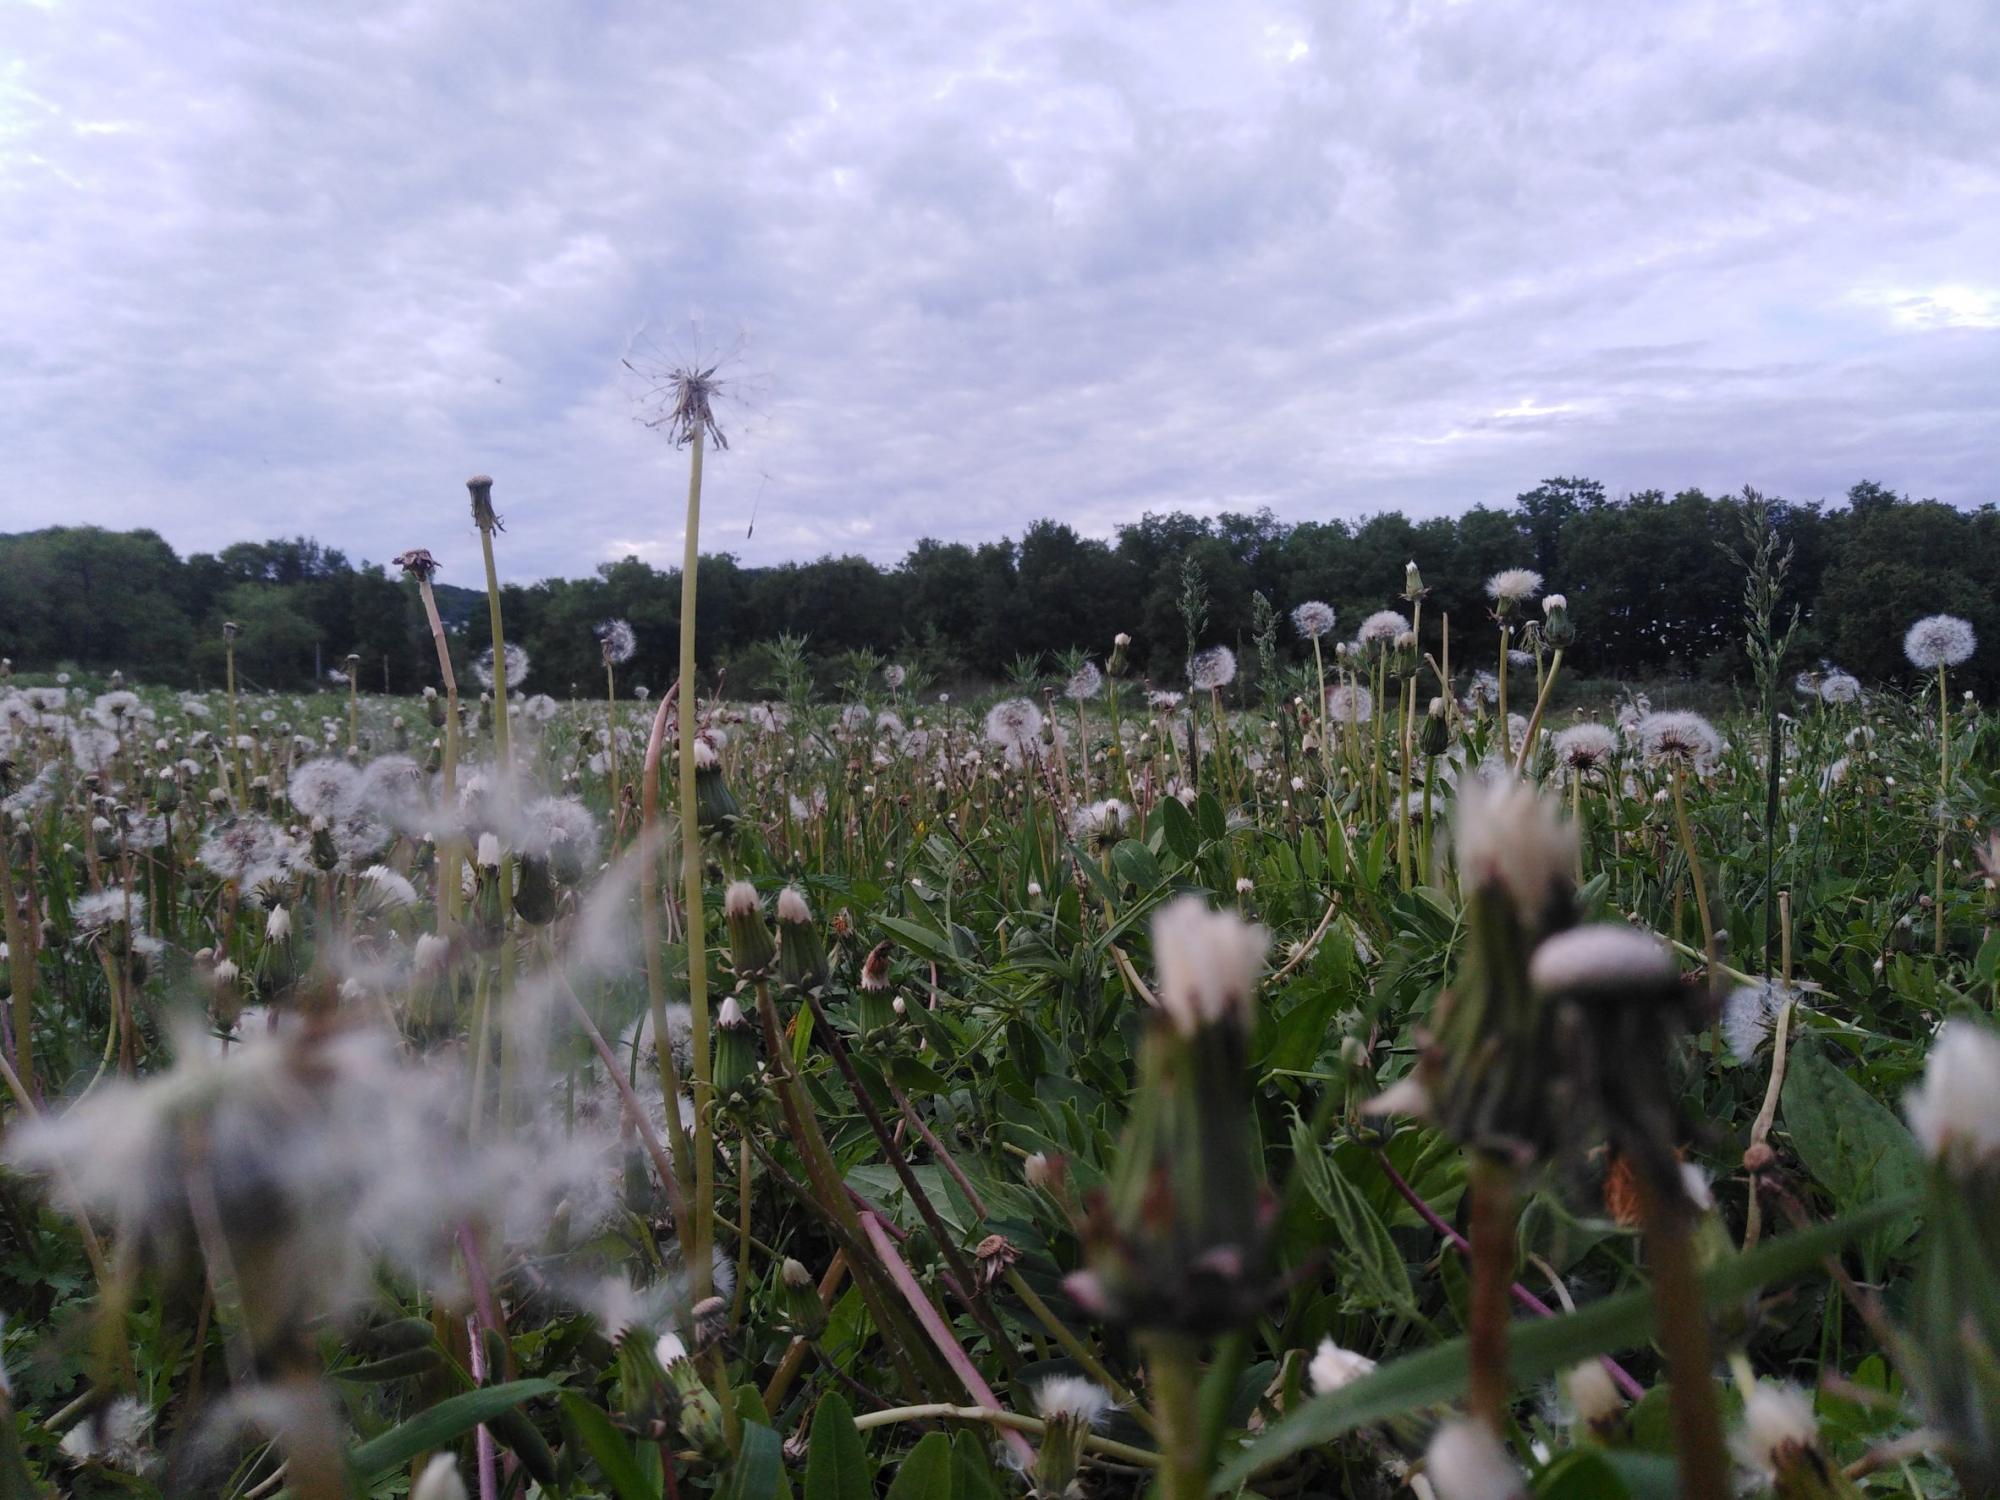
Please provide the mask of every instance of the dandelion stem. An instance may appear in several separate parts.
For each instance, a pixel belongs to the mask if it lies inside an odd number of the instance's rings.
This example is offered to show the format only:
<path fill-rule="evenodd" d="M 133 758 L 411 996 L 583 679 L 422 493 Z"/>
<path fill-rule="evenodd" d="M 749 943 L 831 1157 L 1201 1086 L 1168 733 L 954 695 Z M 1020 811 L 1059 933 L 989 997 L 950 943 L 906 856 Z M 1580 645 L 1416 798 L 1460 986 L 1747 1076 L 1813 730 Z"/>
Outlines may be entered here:
<path fill-rule="evenodd" d="M 1673 768 L 1671 786 L 1678 830 L 1688 862 L 1690 877 L 1702 929 L 1706 959 L 1712 972 L 1718 956 L 1714 931 L 1702 868 L 1687 813 L 1684 792 L 1685 769 L 1677 762 Z"/>
<path fill-rule="evenodd" d="M 1470 1251 L 1472 1275 L 1467 1330 L 1469 1370 L 1468 1404 L 1473 1415 L 1499 1434 L 1504 1430 L 1509 1385 L 1507 1370 L 1508 1289 L 1514 1280 L 1516 1195 L 1515 1171 L 1488 1153 L 1473 1152 L 1468 1166 L 1471 1201 Z"/>

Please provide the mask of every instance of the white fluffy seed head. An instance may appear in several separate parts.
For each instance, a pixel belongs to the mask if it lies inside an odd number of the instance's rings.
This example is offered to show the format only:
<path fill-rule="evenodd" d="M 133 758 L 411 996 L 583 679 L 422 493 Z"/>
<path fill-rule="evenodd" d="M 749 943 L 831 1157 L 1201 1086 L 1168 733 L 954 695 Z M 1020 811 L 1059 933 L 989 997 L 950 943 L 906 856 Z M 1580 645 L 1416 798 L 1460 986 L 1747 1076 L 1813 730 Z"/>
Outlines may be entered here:
<path fill-rule="evenodd" d="M 1106 1419 L 1114 1403 L 1106 1390 L 1090 1380 L 1077 1376 L 1061 1375 L 1045 1379 L 1035 1388 L 1034 1398 L 1038 1414 L 1046 1421 L 1065 1420 L 1094 1429 Z"/>
<path fill-rule="evenodd" d="M 1516 1500 L 1527 1493 L 1521 1475 L 1499 1440 L 1481 1423 L 1460 1419 L 1445 1423 L 1435 1432 L 1426 1451 L 1424 1471 L 1441 1500 Z"/>
<path fill-rule="evenodd" d="M 1920 619 L 1909 627 L 1904 640 L 1904 654 L 1917 669 L 1928 671 L 1961 664 L 1971 656 L 1977 644 L 1973 626 L 1961 618 L 1947 614 L 1937 614 Z"/>
<path fill-rule="evenodd" d="M 1517 603 L 1531 597 L 1541 590 L 1543 580 L 1542 575 L 1535 570 L 1523 568 L 1509 568 L 1494 574 L 1487 580 L 1486 590 L 1490 598 L 1498 602 Z"/>
<path fill-rule="evenodd" d="M 1331 631 L 1336 624 L 1336 615 L 1332 607 L 1321 601 L 1314 600 L 1300 604 L 1293 609 L 1291 617 L 1294 628 L 1300 637 L 1309 640 L 1317 640 Z"/>
<path fill-rule="evenodd" d="M 1373 1372 L 1377 1362 L 1357 1352 L 1340 1347 L 1330 1338 L 1325 1338 L 1320 1343 L 1309 1365 L 1308 1373 L 1315 1395 L 1328 1395 Z"/>
<path fill-rule="evenodd" d="M 1972 1168 L 2000 1157 L 2000 1034 L 1984 1025 L 1966 1020 L 1946 1022 L 1932 1047 L 1921 1082 L 1906 1095 L 1905 1110 L 1912 1130 L 1927 1154 L 1957 1168 Z"/>
<path fill-rule="evenodd" d="M 1386 609 L 1372 613 L 1364 619 L 1358 629 L 1356 638 L 1359 644 L 1366 646 L 1389 643 L 1409 630 L 1409 620 L 1397 610 Z"/>
<path fill-rule="evenodd" d="M 1177 898 L 1156 912 L 1152 925 L 1157 1001 L 1175 1027 L 1190 1036 L 1204 1025 L 1229 1019 L 1247 1027 L 1256 985 L 1270 941 L 1269 932 L 1232 912 L 1211 910 L 1199 896 L 1188 894 Z"/>

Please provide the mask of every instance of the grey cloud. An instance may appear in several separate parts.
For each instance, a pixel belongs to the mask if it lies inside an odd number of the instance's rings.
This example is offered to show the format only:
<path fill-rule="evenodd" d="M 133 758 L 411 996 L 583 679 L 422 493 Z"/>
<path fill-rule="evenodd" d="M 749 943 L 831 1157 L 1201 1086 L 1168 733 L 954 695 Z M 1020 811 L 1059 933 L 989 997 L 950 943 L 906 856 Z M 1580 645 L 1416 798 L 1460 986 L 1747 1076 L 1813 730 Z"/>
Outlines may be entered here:
<path fill-rule="evenodd" d="M 0 12 L 13 70 L 0 75 L 0 438 L 12 462 L 0 526 L 153 524 L 184 549 L 301 530 L 371 558 L 423 543 L 467 579 L 477 571 L 458 481 L 485 468 L 511 521 L 502 561 L 513 577 L 585 570 L 629 546 L 662 563 L 679 556 L 679 460 L 639 424 L 621 352 L 673 344 L 691 313 L 707 346 L 736 349 L 735 450 L 714 464 L 704 539 L 756 562 L 852 549 L 890 560 L 923 533 L 982 540 L 1049 513 L 1102 533 L 1146 509 L 1272 506 L 1289 519 L 1501 501 L 1549 473 L 1593 473 L 1616 489 L 1694 483 L 1827 497 L 1863 475 L 1965 504 L 1991 494 L 2000 369 L 2000 95 L 2000 23 L 1981 2 L 1554 7 L 1517 0 L 1217 6 L 1086 3 L 516 7 L 431 2 L 261 8 L 127 3 Z"/>

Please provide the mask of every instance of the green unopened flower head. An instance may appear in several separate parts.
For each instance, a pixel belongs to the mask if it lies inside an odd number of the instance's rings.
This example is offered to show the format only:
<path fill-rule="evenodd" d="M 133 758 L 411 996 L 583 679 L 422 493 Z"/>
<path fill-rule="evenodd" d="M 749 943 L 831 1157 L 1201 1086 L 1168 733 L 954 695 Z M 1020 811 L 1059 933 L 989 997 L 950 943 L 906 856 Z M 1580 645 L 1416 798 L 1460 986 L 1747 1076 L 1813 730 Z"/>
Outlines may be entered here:
<path fill-rule="evenodd" d="M 719 1106 L 725 1109 L 743 1109 L 756 1102 L 757 1062 L 755 1030 L 735 996 L 726 996 L 716 1015 L 716 1046 L 713 1081 Z"/>
<path fill-rule="evenodd" d="M 1542 601 L 1543 618 L 1541 633 L 1543 640 L 1551 647 L 1562 649 L 1574 643 L 1576 633 L 1574 624 L 1569 617 L 1567 597 L 1559 592 L 1545 595 Z"/>
<path fill-rule="evenodd" d="M 1202 1335 L 1234 1327 L 1253 1316 L 1268 1292 L 1265 1265 L 1273 1202 L 1264 1185 L 1246 1082 L 1254 999 L 1270 935 L 1230 910 L 1211 910 L 1199 896 L 1187 895 L 1165 905 L 1152 922 L 1157 1011 L 1141 1042 L 1138 1088 L 1115 1166 L 1105 1188 L 1091 1196 L 1085 1227 L 1087 1269 L 1069 1280 L 1071 1294 L 1104 1316 L 1136 1326 Z"/>
<path fill-rule="evenodd" d="M 826 1313 L 812 1275 L 806 1266 L 795 1258 L 787 1257 L 780 1267 L 780 1288 L 788 1324 L 795 1336 L 810 1339 L 819 1337 L 826 1325 Z"/>
<path fill-rule="evenodd" d="M 749 881 L 739 880 L 729 885 L 724 896 L 724 915 L 729 937 L 732 966 L 739 977 L 749 979 L 758 977 L 768 972 L 776 951 L 757 890 Z"/>
<path fill-rule="evenodd" d="M 825 984 L 828 973 L 827 957 L 823 939 L 814 921 L 804 894 L 794 885 L 780 892 L 777 904 L 778 930 L 778 968 L 781 978 L 788 984 L 798 988 L 812 988 Z"/>
<path fill-rule="evenodd" d="M 526 922 L 535 926 L 545 926 L 554 919 L 558 897 L 549 858 L 523 853 L 517 861 L 518 881 L 513 900 L 514 911 Z"/>
<path fill-rule="evenodd" d="M 697 820 L 703 832 L 717 832 L 733 827 L 741 814 L 724 776 L 720 759 L 711 743 L 706 738 L 697 738 L 694 745 Z"/>
<path fill-rule="evenodd" d="M 1450 746 L 1450 728 L 1445 699 L 1441 697 L 1433 697 L 1430 701 L 1427 714 L 1418 732 L 1418 747 L 1424 755 L 1433 757 L 1443 754 Z"/>

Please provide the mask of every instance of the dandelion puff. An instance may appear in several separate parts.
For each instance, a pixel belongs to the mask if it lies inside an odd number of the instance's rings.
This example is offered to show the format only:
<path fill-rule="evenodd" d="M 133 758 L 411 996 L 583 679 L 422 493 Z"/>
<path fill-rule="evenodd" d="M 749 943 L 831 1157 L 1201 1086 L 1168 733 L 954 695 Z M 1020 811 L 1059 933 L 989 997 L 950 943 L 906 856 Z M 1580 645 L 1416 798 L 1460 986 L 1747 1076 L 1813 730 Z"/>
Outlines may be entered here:
<path fill-rule="evenodd" d="M 1362 622 L 1356 633 L 1356 642 L 1363 647 L 1390 645 L 1400 636 L 1410 630 L 1408 618 L 1394 609 L 1384 609 L 1370 614 Z"/>
<path fill-rule="evenodd" d="M 362 775 L 345 761 L 328 757 L 306 761 L 292 773 L 288 785 L 288 794 L 294 808 L 304 817 L 333 819 L 343 816 L 358 803 Z"/>
<path fill-rule="evenodd" d="M 1711 771 L 1719 759 L 1722 747 L 1720 737 L 1706 718 L 1690 711 L 1673 710 L 1650 713 L 1638 720 L 1636 730 L 1641 750 L 1647 761 L 1658 766 L 1679 767 L 1698 775 Z"/>
<path fill-rule="evenodd" d="M 62 1455 L 74 1465 L 95 1464 L 137 1475 L 146 1465 L 151 1453 L 148 1434 L 153 1419 L 150 1410 L 136 1397 L 122 1395 L 86 1417 L 64 1435 L 59 1445 Z"/>
<path fill-rule="evenodd" d="M 198 850 L 198 860 L 211 872 L 242 887 L 252 886 L 281 872 L 286 862 L 277 828 L 265 820 L 251 815 L 229 820 L 218 826 L 205 837 Z"/>
<path fill-rule="evenodd" d="M 1102 1426 L 1115 1404 L 1107 1391 L 1093 1381 L 1075 1375 L 1059 1375 L 1046 1378 L 1035 1387 L 1034 1396 L 1037 1413 L 1045 1420 L 1066 1419 L 1092 1429 Z"/>
<path fill-rule="evenodd" d="M 510 689 L 517 687 L 524 681 L 529 672 L 531 663 L 529 655 L 524 648 L 513 642 L 507 642 L 504 651 L 504 666 L 506 681 Z M 482 687 L 491 691 L 496 682 L 494 650 L 490 646 L 473 662 L 473 672 Z"/>
<path fill-rule="evenodd" d="M 1092 662 L 1085 661 L 1069 678 L 1064 690 L 1066 696 L 1074 701 L 1082 702 L 1095 698 L 1102 690 L 1104 682 L 1101 670 Z"/>
<path fill-rule="evenodd" d="M 593 632 L 600 645 L 603 658 L 608 664 L 619 665 L 630 660 L 636 652 L 636 634 L 629 622 L 621 618 L 607 618 L 596 625 Z"/>
<path fill-rule="evenodd" d="M 1197 691 L 1215 691 L 1230 684 L 1235 679 L 1237 668 L 1235 655 L 1228 647 L 1218 645 L 1199 652 L 1190 658 L 1187 665 L 1188 678 L 1191 686 Z"/>
<path fill-rule="evenodd" d="M 1541 591 L 1544 577 L 1535 570 L 1524 568 L 1511 568 L 1499 571 L 1488 579 L 1485 586 L 1488 596 L 1497 603 L 1518 603 L 1530 598 Z"/>
<path fill-rule="evenodd" d="M 1467 690 L 1467 706 L 1473 707 L 1497 705 L 1499 692 L 1497 675 L 1489 671 L 1481 670 L 1474 673 Z"/>
<path fill-rule="evenodd" d="M 1455 850 L 1461 886 L 1467 891 L 1496 882 L 1509 892 L 1517 911 L 1530 920 L 1545 911 L 1552 894 L 1569 879 L 1577 857 L 1577 831 L 1535 787 L 1510 773 L 1476 779 L 1460 791 L 1455 810 Z"/>
<path fill-rule="evenodd" d="M 102 772 L 117 755 L 120 745 L 118 736 L 109 730 L 98 727 L 83 726 L 73 729 L 69 736 L 70 753 L 78 768 L 87 773 Z"/>
<path fill-rule="evenodd" d="M 1327 688 L 1326 710 L 1329 721 L 1338 725 L 1371 723 L 1373 715 L 1373 698 L 1369 688 L 1357 683 L 1339 683 Z"/>
<path fill-rule="evenodd" d="M 1012 750 L 1021 749 L 1039 740 L 1043 725 L 1043 716 L 1034 703 L 1026 698 L 1014 698 L 998 702 L 987 712 L 985 730 L 988 740 L 997 745 Z"/>
<path fill-rule="evenodd" d="M 1852 675 L 1843 671 L 1834 671 L 1821 678 L 1817 694 L 1824 703 L 1837 706 L 1853 704 L 1862 698 L 1862 688 L 1859 680 Z"/>
<path fill-rule="evenodd" d="M 1961 618 L 1947 614 L 1937 614 L 1920 619 L 1910 626 L 1904 638 L 1903 649 L 1910 662 L 1920 670 L 1933 671 L 1941 667 L 1960 665 L 1972 655 L 1976 647 L 1976 635 L 1972 626 Z"/>
<path fill-rule="evenodd" d="M 1734 1060 L 1741 1065 L 1752 1060 L 1770 1032 L 1785 1004 L 1795 996 L 1780 981 L 1768 979 L 1735 988 L 1724 1001 L 1718 1025 L 1725 1044 Z"/>
<path fill-rule="evenodd" d="M 1606 768 L 1615 756 L 1618 742 L 1614 731 L 1607 726 L 1595 723 L 1581 723 L 1566 728 L 1554 736 L 1552 743 L 1557 763 L 1578 774 Z"/>
<path fill-rule="evenodd" d="M 147 902 L 144 893 L 121 886 L 113 886 L 78 897 L 71 909 L 73 921 L 81 935 L 94 936 L 122 924 L 137 927 L 143 925 Z"/>
<path fill-rule="evenodd" d="M 1817 1445 L 1818 1431 L 1810 1397 L 1796 1385 L 1761 1380 L 1746 1398 L 1742 1424 L 1732 1439 L 1732 1449 L 1739 1462 L 1768 1479 L 1774 1478 L 1787 1455 L 1810 1451 Z"/>
<path fill-rule="evenodd" d="M 1336 623 L 1336 615 L 1332 607 L 1322 601 L 1312 600 L 1297 605 L 1291 613 L 1291 620 L 1295 631 L 1302 639 L 1317 640 L 1332 632 Z"/>
<path fill-rule="evenodd" d="M 459 1472 L 455 1458 L 449 1453 L 438 1453 L 433 1455 L 409 1492 L 409 1500 L 467 1500 L 468 1492 Z"/>
<path fill-rule="evenodd" d="M 1178 709 L 1184 699 L 1184 694 L 1174 690 L 1157 689 L 1148 692 L 1148 706 L 1157 713 L 1170 713 Z"/>
<path fill-rule="evenodd" d="M 1078 809 L 1072 818 L 1071 831 L 1074 840 L 1100 855 L 1116 845 L 1131 826 L 1134 814 L 1132 807 L 1116 798 L 1090 804 Z"/>
<path fill-rule="evenodd" d="M 374 904 L 380 907 L 406 908 L 416 904 L 417 893 L 413 884 L 402 874 L 385 865 L 377 864 L 363 870 L 362 875 Z"/>

